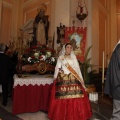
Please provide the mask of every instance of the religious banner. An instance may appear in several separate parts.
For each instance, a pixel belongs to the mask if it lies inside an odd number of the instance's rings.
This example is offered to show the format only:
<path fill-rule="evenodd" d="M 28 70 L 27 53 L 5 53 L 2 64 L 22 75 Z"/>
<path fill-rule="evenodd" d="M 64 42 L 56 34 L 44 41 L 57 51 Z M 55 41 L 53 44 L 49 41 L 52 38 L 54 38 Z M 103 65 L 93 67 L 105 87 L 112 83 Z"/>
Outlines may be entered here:
<path fill-rule="evenodd" d="M 77 59 L 79 59 L 82 63 L 84 61 L 84 57 L 86 42 L 86 35 L 87 27 L 66 27 L 65 32 L 65 43 L 69 42 L 73 45 L 73 49 L 77 57 Z"/>

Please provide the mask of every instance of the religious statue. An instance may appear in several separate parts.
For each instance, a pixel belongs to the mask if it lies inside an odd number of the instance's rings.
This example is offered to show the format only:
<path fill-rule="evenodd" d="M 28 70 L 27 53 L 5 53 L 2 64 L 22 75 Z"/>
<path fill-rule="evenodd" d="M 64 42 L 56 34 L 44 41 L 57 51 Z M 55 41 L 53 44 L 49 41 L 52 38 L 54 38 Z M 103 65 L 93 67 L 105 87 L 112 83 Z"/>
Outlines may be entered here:
<path fill-rule="evenodd" d="M 61 48 L 64 43 L 65 33 L 65 25 L 62 25 L 62 23 L 60 23 L 60 27 L 57 27 L 57 43 L 60 43 Z"/>
<path fill-rule="evenodd" d="M 38 7 L 38 12 L 37 16 L 36 16 L 34 21 L 33 24 L 33 38 L 32 45 L 36 45 L 38 41 L 39 42 L 42 44 L 47 44 L 48 36 L 49 23 L 48 18 L 50 16 L 46 15 L 45 16 L 46 9 L 47 11 L 47 6 L 44 4 L 43 4 Z"/>

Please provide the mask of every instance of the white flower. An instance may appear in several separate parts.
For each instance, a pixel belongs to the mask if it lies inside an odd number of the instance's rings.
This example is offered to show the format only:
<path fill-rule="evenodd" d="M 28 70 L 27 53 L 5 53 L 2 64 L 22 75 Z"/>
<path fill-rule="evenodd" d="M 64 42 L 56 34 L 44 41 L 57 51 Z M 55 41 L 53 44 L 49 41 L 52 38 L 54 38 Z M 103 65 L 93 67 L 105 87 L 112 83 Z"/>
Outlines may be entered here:
<path fill-rule="evenodd" d="M 29 58 L 28 56 L 28 60 L 30 63 L 32 58 L 30 56 Z"/>
<path fill-rule="evenodd" d="M 49 51 L 46 53 L 47 57 L 51 57 L 51 52 Z"/>
<path fill-rule="evenodd" d="M 39 53 L 37 52 L 34 53 L 35 58 L 38 58 L 39 57 Z"/>
<path fill-rule="evenodd" d="M 51 57 L 51 61 L 54 62 L 55 60 L 55 58 L 53 57 Z"/>
<path fill-rule="evenodd" d="M 45 55 L 41 55 L 42 58 L 39 60 L 44 60 L 45 61 L 46 60 L 46 56 Z"/>
<path fill-rule="evenodd" d="M 89 67 L 87 71 L 88 71 L 89 74 L 91 72 L 91 68 Z"/>

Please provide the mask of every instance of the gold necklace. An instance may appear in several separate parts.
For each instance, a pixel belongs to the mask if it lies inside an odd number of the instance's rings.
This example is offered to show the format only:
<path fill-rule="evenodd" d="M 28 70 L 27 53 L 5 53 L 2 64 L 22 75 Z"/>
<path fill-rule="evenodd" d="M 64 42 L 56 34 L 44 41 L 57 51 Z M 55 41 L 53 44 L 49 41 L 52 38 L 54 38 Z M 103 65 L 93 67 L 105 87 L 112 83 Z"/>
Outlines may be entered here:
<path fill-rule="evenodd" d="M 65 53 L 66 56 L 69 56 L 70 54 Z"/>

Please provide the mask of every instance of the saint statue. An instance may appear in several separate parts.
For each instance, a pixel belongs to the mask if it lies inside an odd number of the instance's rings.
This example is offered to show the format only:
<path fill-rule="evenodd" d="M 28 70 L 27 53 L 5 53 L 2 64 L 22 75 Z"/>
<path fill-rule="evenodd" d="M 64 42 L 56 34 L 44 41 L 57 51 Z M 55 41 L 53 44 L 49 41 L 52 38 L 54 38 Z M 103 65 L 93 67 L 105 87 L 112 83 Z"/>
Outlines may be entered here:
<path fill-rule="evenodd" d="M 38 12 L 37 16 L 36 16 L 34 21 L 33 24 L 33 38 L 32 45 L 38 44 L 36 43 L 39 42 L 42 44 L 47 44 L 48 36 L 49 23 L 48 18 L 50 16 L 46 15 L 45 16 L 46 9 L 47 11 L 47 6 L 44 4 L 40 5 L 38 8 Z"/>

